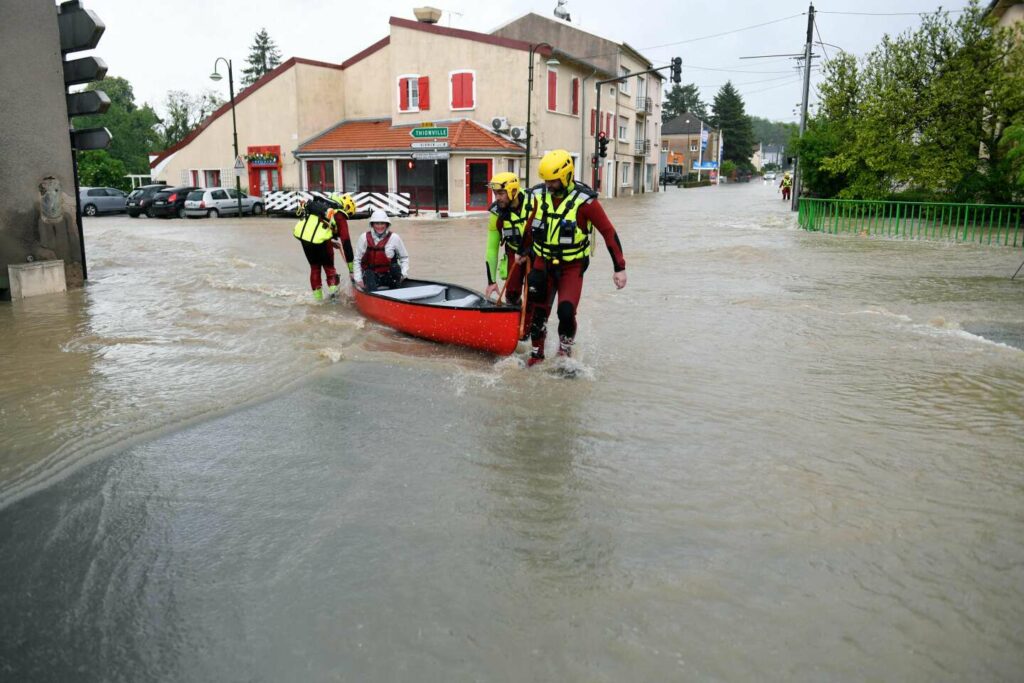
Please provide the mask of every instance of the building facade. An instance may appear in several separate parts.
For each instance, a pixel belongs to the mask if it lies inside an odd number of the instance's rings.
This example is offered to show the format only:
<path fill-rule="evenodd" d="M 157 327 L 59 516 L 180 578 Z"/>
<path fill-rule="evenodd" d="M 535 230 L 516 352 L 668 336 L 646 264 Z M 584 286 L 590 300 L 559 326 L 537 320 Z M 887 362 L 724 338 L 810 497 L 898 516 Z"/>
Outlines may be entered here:
<path fill-rule="evenodd" d="M 492 199 L 485 183 L 495 171 L 524 172 L 528 82 L 524 63 L 532 45 L 524 41 L 393 17 L 386 37 L 338 65 L 292 57 L 235 98 L 240 151 L 245 157 L 243 175 L 251 195 L 282 188 L 359 192 L 408 192 L 419 209 L 457 213 L 486 210 Z M 594 145 L 585 134 L 584 96 L 586 79 L 608 78 L 611 74 L 556 47 L 554 51 L 544 48 L 535 52 L 531 130 L 536 157 L 550 149 L 565 148 L 582 161 Z M 152 164 L 156 180 L 203 186 L 222 183 L 232 174 L 230 102 L 219 109 L 181 143 L 159 154 Z"/>
<path fill-rule="evenodd" d="M 720 132 L 694 114 L 685 112 L 677 117 L 665 122 L 662 127 L 661 138 L 662 151 L 666 152 L 666 170 L 685 174 L 698 172 L 698 166 L 703 166 L 700 172 L 702 177 L 708 176 L 713 169 L 708 167 L 712 164 L 717 168 L 720 145 Z"/>
<path fill-rule="evenodd" d="M 594 86 L 584 88 L 583 102 L 589 118 L 582 150 L 587 172 L 579 176 L 591 185 L 599 186 L 603 196 L 622 196 L 658 191 L 658 171 L 661 143 L 661 107 L 664 78 L 658 73 L 629 76 L 655 67 L 652 63 L 629 45 L 580 29 L 566 20 L 529 13 L 497 28 L 493 35 L 537 43 L 546 42 L 567 53 L 578 55 L 596 69 L 624 78 L 622 82 L 605 84 L 601 97 L 601 112 L 596 111 L 596 90 Z M 608 155 L 595 170 L 590 162 L 594 151 L 594 135 L 602 131 L 609 137 Z M 591 83 L 609 78 L 596 73 L 584 80 Z M 535 153 L 541 154 L 547 149 L 539 148 Z"/>

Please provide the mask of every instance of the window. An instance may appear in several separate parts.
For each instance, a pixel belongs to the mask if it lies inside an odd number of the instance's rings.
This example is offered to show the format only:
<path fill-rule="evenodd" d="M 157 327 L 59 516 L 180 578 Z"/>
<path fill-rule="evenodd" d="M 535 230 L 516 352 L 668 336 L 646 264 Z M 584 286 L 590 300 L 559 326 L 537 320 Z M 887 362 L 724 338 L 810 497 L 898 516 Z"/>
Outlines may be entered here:
<path fill-rule="evenodd" d="M 631 164 L 628 162 L 623 162 L 621 165 L 621 179 L 620 184 L 624 187 L 629 186 L 630 182 L 630 170 Z"/>
<path fill-rule="evenodd" d="M 629 81 L 627 77 L 626 79 L 619 82 L 619 90 L 620 92 L 628 95 L 630 92 Z M 631 72 L 628 68 L 624 67 L 620 67 L 620 76 L 625 77 L 629 76 Z"/>
<path fill-rule="evenodd" d="M 416 74 L 407 74 L 398 77 L 399 95 L 399 112 L 412 112 L 429 110 L 429 77 L 421 77 Z"/>
<path fill-rule="evenodd" d="M 557 111 L 557 70 L 548 70 L 548 96 L 547 109 L 551 111 Z"/>
<path fill-rule="evenodd" d="M 211 198 L 214 200 L 224 200 L 228 199 L 227 193 L 223 190 L 216 190 L 211 193 Z"/>
<path fill-rule="evenodd" d="M 696 152 L 698 148 L 698 147 L 696 142 L 691 142 L 690 145 L 690 152 Z"/>
<path fill-rule="evenodd" d="M 334 175 L 334 165 L 333 161 L 306 161 L 306 189 L 313 191 L 333 191 L 335 188 Z"/>
<path fill-rule="evenodd" d="M 580 78 L 573 78 L 571 82 L 571 113 L 578 116 L 579 112 Z"/>
<path fill-rule="evenodd" d="M 510 158 L 506 160 L 507 164 L 506 171 L 510 173 L 516 173 L 515 164 L 515 159 Z"/>
<path fill-rule="evenodd" d="M 191 176 L 191 185 L 198 187 L 199 185 L 199 174 L 198 170 L 191 170 L 190 174 Z"/>
<path fill-rule="evenodd" d="M 628 118 L 623 116 L 618 116 L 618 139 L 621 141 L 627 141 L 627 131 L 629 122 Z"/>
<path fill-rule="evenodd" d="M 475 72 L 471 71 L 463 71 L 459 72 L 451 72 L 449 77 L 450 95 L 450 108 L 453 110 L 466 110 L 475 108 Z"/>
<path fill-rule="evenodd" d="M 241 193 L 235 189 L 229 189 L 227 190 L 229 198 L 233 199 L 244 198 L 247 196 L 243 193 Z"/>
<path fill-rule="evenodd" d="M 389 192 L 387 164 L 386 160 L 362 160 L 358 161 L 343 161 L 344 191 L 349 193 L 362 192 Z M 417 168 L 433 168 L 433 164 L 418 164 Z"/>
<path fill-rule="evenodd" d="M 221 182 L 221 175 L 219 170 L 203 170 L 204 182 L 204 187 L 213 187 L 220 186 Z"/>
<path fill-rule="evenodd" d="M 99 188 L 94 189 L 89 189 L 86 196 L 93 197 L 107 196 L 105 189 Z"/>

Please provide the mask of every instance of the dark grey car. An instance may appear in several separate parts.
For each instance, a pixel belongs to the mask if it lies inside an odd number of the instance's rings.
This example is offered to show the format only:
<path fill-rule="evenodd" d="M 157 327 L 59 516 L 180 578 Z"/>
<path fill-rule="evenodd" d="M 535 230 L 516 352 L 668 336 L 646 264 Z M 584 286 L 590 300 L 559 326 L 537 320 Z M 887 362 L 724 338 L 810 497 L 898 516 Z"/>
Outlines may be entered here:
<path fill-rule="evenodd" d="M 79 190 L 79 197 L 83 215 L 88 216 L 94 216 L 101 213 L 116 213 L 125 211 L 128 194 L 118 189 L 106 187 L 102 188 L 84 187 Z"/>

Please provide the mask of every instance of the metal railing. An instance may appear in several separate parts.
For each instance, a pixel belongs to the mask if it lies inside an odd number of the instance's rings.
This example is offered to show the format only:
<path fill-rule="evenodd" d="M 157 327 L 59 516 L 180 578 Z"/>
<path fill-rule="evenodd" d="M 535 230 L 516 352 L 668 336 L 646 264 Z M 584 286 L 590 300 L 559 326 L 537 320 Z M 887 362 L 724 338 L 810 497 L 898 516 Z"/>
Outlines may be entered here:
<path fill-rule="evenodd" d="M 650 114 L 652 111 L 652 101 L 650 97 L 638 96 L 636 99 L 635 108 L 638 113 L 643 113 Z"/>
<path fill-rule="evenodd" d="M 798 210 L 798 223 L 802 229 L 833 234 L 845 233 L 937 241 L 948 241 L 1024 247 L 1024 205 L 998 205 L 800 198 Z"/>
<path fill-rule="evenodd" d="M 651 145 L 650 140 L 644 139 L 639 139 L 635 141 L 634 154 L 638 156 L 646 156 L 650 151 Z"/>

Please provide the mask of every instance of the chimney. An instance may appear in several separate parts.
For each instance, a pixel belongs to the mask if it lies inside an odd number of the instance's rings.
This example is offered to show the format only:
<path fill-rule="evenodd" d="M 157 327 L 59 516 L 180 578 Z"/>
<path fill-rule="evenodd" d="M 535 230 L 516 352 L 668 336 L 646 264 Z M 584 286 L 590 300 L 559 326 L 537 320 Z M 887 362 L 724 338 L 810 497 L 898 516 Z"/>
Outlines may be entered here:
<path fill-rule="evenodd" d="M 431 24 L 437 23 L 440 18 L 442 11 L 439 9 L 431 7 L 420 7 L 413 10 L 417 21 L 424 23 Z"/>

